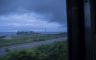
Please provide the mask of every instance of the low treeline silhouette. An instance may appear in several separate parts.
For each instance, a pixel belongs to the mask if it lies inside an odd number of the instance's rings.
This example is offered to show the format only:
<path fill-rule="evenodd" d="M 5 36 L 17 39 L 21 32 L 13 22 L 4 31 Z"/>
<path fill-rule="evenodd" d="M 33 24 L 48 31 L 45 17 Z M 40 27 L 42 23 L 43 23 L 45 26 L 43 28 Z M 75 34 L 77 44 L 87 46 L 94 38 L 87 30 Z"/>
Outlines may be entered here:
<path fill-rule="evenodd" d="M 5 36 L 0 36 L 0 39 L 7 37 Z"/>
<path fill-rule="evenodd" d="M 26 35 L 35 34 L 39 34 L 39 33 L 32 31 L 19 31 L 15 34 L 20 35 Z"/>

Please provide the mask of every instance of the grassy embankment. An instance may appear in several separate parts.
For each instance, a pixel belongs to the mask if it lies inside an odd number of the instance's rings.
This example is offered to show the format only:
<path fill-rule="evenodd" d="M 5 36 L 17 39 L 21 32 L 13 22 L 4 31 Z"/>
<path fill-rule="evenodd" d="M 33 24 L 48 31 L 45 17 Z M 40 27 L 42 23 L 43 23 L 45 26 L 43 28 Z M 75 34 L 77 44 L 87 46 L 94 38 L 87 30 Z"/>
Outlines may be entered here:
<path fill-rule="evenodd" d="M 20 35 L 14 36 L 10 39 L 0 39 L 0 47 L 12 45 L 19 44 L 28 43 L 36 41 L 42 41 L 46 40 L 53 39 L 61 37 L 62 37 L 66 36 L 62 33 L 60 34 L 53 34 L 45 35 L 47 34 L 43 35 L 38 34 L 40 35 Z"/>
<path fill-rule="evenodd" d="M 57 42 L 52 44 L 46 45 L 44 45 L 30 49 L 20 51 L 10 52 L 8 55 L 1 58 L 0 59 L 1 60 L 67 60 L 68 58 L 68 49 L 67 51 L 68 47 L 67 42 Z"/>

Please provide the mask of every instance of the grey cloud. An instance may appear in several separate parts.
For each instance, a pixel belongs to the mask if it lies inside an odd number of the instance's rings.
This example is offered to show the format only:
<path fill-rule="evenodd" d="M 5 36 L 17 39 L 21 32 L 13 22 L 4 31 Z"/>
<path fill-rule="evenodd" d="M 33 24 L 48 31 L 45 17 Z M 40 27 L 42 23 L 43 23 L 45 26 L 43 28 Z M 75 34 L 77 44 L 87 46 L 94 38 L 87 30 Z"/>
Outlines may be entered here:
<path fill-rule="evenodd" d="M 52 17 L 54 18 L 48 21 L 53 22 L 51 21 L 55 22 L 58 22 L 64 24 L 66 24 L 66 19 L 67 21 L 66 14 L 66 1 L 64 0 L 0 0 L 0 14 L 2 15 L 11 13 L 18 12 L 19 7 L 20 8 L 28 10 L 31 12 L 42 13 L 47 13 L 45 14 L 50 13 L 52 13 L 54 17 Z"/>

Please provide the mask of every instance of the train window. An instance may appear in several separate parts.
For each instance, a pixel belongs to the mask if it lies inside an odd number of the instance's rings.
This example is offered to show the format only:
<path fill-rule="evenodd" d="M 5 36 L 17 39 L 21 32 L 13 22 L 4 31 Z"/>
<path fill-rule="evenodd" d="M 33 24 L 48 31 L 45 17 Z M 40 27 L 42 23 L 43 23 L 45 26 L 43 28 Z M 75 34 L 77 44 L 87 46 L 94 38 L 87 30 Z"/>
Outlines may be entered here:
<path fill-rule="evenodd" d="M 0 60 L 68 60 L 68 50 L 67 33 L 67 17 L 66 0 L 0 0 Z"/>

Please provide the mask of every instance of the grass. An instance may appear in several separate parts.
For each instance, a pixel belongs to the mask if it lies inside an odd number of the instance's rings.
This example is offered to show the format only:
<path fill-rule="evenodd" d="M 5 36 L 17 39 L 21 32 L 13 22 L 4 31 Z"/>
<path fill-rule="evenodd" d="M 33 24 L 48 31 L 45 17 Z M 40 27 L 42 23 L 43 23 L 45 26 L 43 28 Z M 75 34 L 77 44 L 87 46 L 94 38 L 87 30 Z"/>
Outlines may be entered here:
<path fill-rule="evenodd" d="M 67 42 L 57 42 L 52 44 L 46 45 L 44 45 L 37 47 L 25 50 L 20 51 L 10 52 L 8 55 L 1 58 L 0 59 L 1 60 L 67 60 L 68 58 L 68 49 L 67 51 L 68 47 Z"/>
<path fill-rule="evenodd" d="M 52 34 L 48 35 L 18 35 L 11 38 L 13 39 L 0 39 L 0 47 L 13 45 L 18 44 L 28 43 L 36 41 L 42 41 L 46 40 L 53 39 L 61 37 L 64 37 L 64 34 Z"/>

